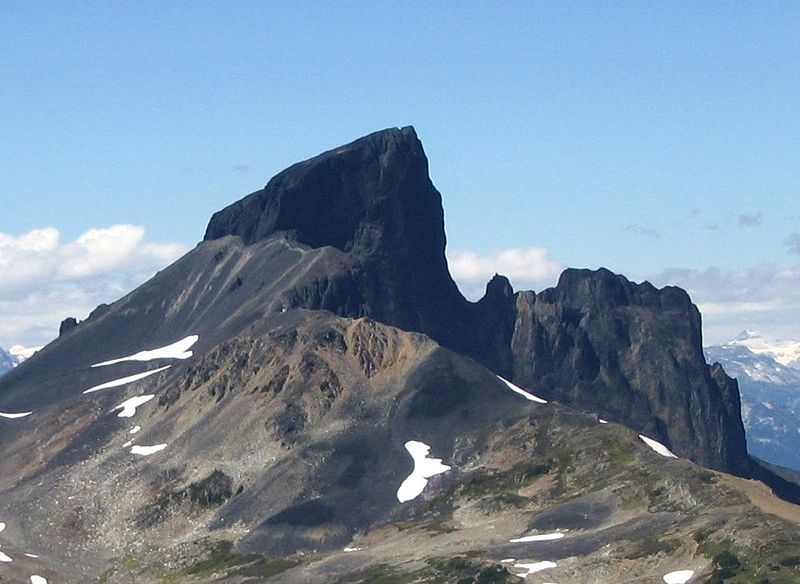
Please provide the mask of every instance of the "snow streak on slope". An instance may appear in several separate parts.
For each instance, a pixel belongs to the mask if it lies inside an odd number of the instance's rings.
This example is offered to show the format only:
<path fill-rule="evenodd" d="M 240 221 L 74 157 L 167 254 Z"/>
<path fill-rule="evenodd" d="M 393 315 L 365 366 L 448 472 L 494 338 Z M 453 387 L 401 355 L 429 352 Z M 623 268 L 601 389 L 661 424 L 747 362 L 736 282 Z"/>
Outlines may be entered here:
<path fill-rule="evenodd" d="M 163 367 L 137 374 L 117 379 L 95 386 L 83 391 L 84 395 L 90 393 L 105 389 L 116 387 L 142 379 L 169 368 L 172 366 L 168 365 Z"/>
<path fill-rule="evenodd" d="M 518 576 L 524 579 L 529 575 L 543 570 L 557 567 L 557 563 L 550 561 L 539 561 L 541 562 L 529 563 L 515 563 L 513 567 L 526 570 L 525 573 L 518 574 Z"/>
<path fill-rule="evenodd" d="M 114 410 L 121 409 L 122 411 L 118 415 L 118 417 L 131 417 L 135 415 L 137 408 L 155 397 L 155 395 L 151 394 L 149 395 L 137 396 L 129 399 L 112 409 Z"/>
<path fill-rule="evenodd" d="M 548 541 L 557 540 L 562 538 L 566 535 L 563 533 L 558 532 L 554 533 L 542 534 L 526 536 L 509 540 L 510 543 L 524 543 L 533 542 Z"/>
<path fill-rule="evenodd" d="M 521 395 L 527 399 L 535 402 L 545 404 L 549 402 L 532 394 L 526 391 L 509 381 L 499 376 L 496 377 L 506 384 L 512 391 Z"/>
<path fill-rule="evenodd" d="M 148 456 L 163 450 L 167 447 L 167 444 L 157 444 L 159 445 L 147 446 L 142 446 L 136 445 L 131 448 L 131 453 L 143 456 Z"/>
<path fill-rule="evenodd" d="M 402 483 L 397 492 L 397 497 L 400 502 L 405 502 L 413 499 L 421 494 L 428 482 L 428 478 L 448 471 L 452 467 L 442 464 L 441 459 L 429 458 L 427 456 L 430 451 L 430 447 L 424 443 L 416 441 L 409 441 L 405 443 L 406 450 L 411 454 L 414 461 L 414 468 L 412 473 Z"/>
<path fill-rule="evenodd" d="M 639 438 L 653 450 L 660 455 L 665 457 L 674 458 L 678 458 L 675 454 L 670 451 L 665 445 L 657 441 L 640 434 L 639 433 Z"/>
<path fill-rule="evenodd" d="M 694 570 L 683 570 L 671 572 L 662 577 L 666 584 L 683 584 L 687 583 L 691 579 L 694 574 Z"/>
<path fill-rule="evenodd" d="M 191 357 L 193 353 L 189 350 L 199 339 L 198 335 L 190 335 L 176 342 L 166 346 L 150 350 L 146 350 L 127 356 L 98 363 L 92 365 L 92 367 L 101 367 L 127 361 L 148 361 L 158 359 L 187 359 Z"/>

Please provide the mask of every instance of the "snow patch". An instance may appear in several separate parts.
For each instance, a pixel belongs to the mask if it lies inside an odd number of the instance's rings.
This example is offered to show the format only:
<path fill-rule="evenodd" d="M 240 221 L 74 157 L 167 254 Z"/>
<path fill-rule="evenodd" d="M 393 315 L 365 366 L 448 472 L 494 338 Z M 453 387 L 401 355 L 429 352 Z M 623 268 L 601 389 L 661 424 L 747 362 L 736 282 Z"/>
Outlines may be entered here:
<path fill-rule="evenodd" d="M 131 448 L 131 453 L 143 456 L 147 456 L 158 452 L 164 450 L 167 446 L 167 444 L 157 444 L 159 445 L 147 446 L 142 446 L 136 445 Z"/>
<path fill-rule="evenodd" d="M 133 444 L 133 440 L 129 440 L 123 444 L 123 448 L 126 448 L 132 445 Z"/>
<path fill-rule="evenodd" d="M 547 401 L 532 394 L 526 391 L 509 381 L 499 376 L 496 377 L 506 384 L 512 391 L 521 395 L 527 399 L 534 402 L 544 404 L 548 403 Z"/>
<path fill-rule="evenodd" d="M 678 458 L 674 453 L 669 450 L 666 446 L 659 442 L 643 435 L 639 434 L 639 438 L 646 444 L 654 451 L 662 456 L 672 458 Z"/>
<path fill-rule="evenodd" d="M 141 426 L 137 425 L 136 424 L 129 432 L 129 434 L 134 434 L 138 433 L 141 429 Z"/>
<path fill-rule="evenodd" d="M 544 541 L 548 541 L 557 540 L 563 538 L 566 534 L 556 532 L 554 533 L 542 534 L 526 536 L 509 540 L 510 543 L 522 543 Z"/>
<path fill-rule="evenodd" d="M 0 522 L 0 532 L 1 532 L 5 529 L 6 525 L 6 523 L 2 522 Z"/>
<path fill-rule="evenodd" d="M 198 335 L 190 335 L 176 342 L 166 346 L 150 350 L 146 350 L 127 356 L 98 363 L 92 365 L 92 367 L 100 367 L 114 364 L 126 361 L 148 361 L 158 359 L 187 359 L 191 357 L 193 353 L 189 350 L 199 339 Z"/>
<path fill-rule="evenodd" d="M 349 553 L 350 552 L 356 552 L 361 550 L 361 547 L 345 547 L 343 550 L 343 552 Z"/>
<path fill-rule="evenodd" d="M 112 411 L 119 409 L 123 410 L 118 415 L 118 417 L 131 417 L 135 415 L 137 408 L 155 397 L 152 393 L 148 395 L 138 396 L 129 399 L 115 407 Z"/>
<path fill-rule="evenodd" d="M 23 554 L 27 557 L 32 558 L 39 558 L 39 555 L 28 553 Z"/>
<path fill-rule="evenodd" d="M 430 451 L 430 446 L 418 441 L 409 441 L 405 443 L 405 447 L 414 460 L 414 470 L 402 483 L 397 492 L 397 497 L 400 502 L 405 502 L 413 499 L 420 495 L 428 483 L 427 479 L 450 470 L 450 466 L 442 464 L 442 459 L 428 458 L 427 456 Z"/>
<path fill-rule="evenodd" d="M 514 564 L 514 568 L 523 569 L 527 571 L 516 575 L 524 579 L 529 575 L 543 570 L 557 567 L 557 563 L 550 561 L 540 561 L 542 562 L 528 563 L 518 563 Z"/>
<path fill-rule="evenodd" d="M 95 386 L 83 391 L 84 395 L 90 393 L 105 389 L 116 387 L 142 379 L 167 369 L 171 367 L 171 364 L 163 367 L 114 380 Z"/>
<path fill-rule="evenodd" d="M 0 417 L 2 417 L 12 419 L 21 418 L 29 415 L 32 414 L 32 410 L 28 412 L 12 413 L 0 412 Z"/>
<path fill-rule="evenodd" d="M 12 562 L 13 560 L 9 556 L 2 552 L 0 552 L 0 562 Z"/>
<path fill-rule="evenodd" d="M 604 419 L 600 418 L 598 420 L 600 424 L 608 424 L 608 421 Z"/>
<path fill-rule="evenodd" d="M 40 576 L 36 575 L 32 575 L 30 578 L 31 582 L 31 584 L 48 584 L 46 579 Z"/>
<path fill-rule="evenodd" d="M 694 574 L 694 570 L 683 570 L 679 571 L 675 571 L 667 574 L 662 578 L 666 584 L 683 584 L 687 583 L 691 579 Z"/>

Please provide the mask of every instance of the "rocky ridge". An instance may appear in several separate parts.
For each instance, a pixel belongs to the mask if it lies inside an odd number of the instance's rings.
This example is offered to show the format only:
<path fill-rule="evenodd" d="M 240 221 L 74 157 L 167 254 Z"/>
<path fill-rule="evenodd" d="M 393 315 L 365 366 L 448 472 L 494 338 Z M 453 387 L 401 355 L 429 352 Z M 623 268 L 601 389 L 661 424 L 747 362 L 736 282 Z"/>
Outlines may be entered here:
<path fill-rule="evenodd" d="M 479 303 L 464 301 L 446 269 L 441 198 L 427 176 L 427 160 L 412 128 L 382 131 L 287 169 L 261 190 L 213 216 L 203 243 L 130 294 L 63 328 L 61 337 L 0 379 L 0 410 L 15 417 L 0 419 L 0 514 L 2 551 L 14 560 L 0 565 L 0 580 L 27 581 L 34 569 L 51 583 L 278 582 L 510 582 L 538 568 L 558 582 L 656 582 L 668 573 L 688 570 L 710 580 L 796 582 L 799 515 L 794 508 L 751 483 L 692 463 L 756 475 L 745 452 L 735 382 L 702 358 L 698 312 L 682 290 L 632 283 L 607 271 L 568 270 L 553 290 L 515 293 L 505 277 L 494 277 Z M 398 488 L 417 473 L 408 442 L 422 443 L 443 472 L 424 477 L 417 497 L 401 501 Z M 350 214 L 336 217 L 336 201 L 341 198 Z M 791 475 L 783 483 L 791 496 Z"/>
<path fill-rule="evenodd" d="M 236 235 L 247 245 L 281 234 L 312 247 L 332 246 L 345 254 L 346 269 L 296 288 L 291 299 L 292 306 L 327 310 L 346 317 L 368 316 L 403 329 L 423 332 L 450 349 L 471 356 L 494 371 L 524 385 L 540 388 L 550 397 L 595 411 L 655 436 L 681 454 L 703 465 L 740 474 L 750 473 L 736 385 L 721 369 L 708 366 L 703 358 L 699 312 L 684 291 L 670 287 L 659 290 L 647 283 L 638 285 L 605 270 L 566 270 L 553 290 L 514 293 L 508 280 L 499 276 L 489 283 L 485 297 L 475 304 L 468 303 L 458 291 L 448 271 L 444 253 L 445 242 L 441 196 L 428 177 L 427 158 L 412 127 L 378 132 L 289 168 L 272 179 L 265 188 L 213 215 L 206 232 L 205 241 Z"/>

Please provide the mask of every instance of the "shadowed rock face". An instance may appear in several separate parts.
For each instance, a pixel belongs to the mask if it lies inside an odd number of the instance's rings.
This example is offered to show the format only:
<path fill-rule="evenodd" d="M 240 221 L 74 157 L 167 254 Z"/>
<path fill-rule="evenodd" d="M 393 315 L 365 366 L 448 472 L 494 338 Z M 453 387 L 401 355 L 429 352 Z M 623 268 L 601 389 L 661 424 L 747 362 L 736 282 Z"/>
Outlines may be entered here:
<path fill-rule="evenodd" d="M 702 354 L 700 313 L 683 290 L 673 287 L 658 290 L 647 282 L 637 285 L 604 269 L 595 271 L 570 269 L 563 273 L 557 286 L 539 293 L 523 292 L 517 295 L 517 318 L 512 347 L 515 380 L 524 385 L 535 387 L 551 398 L 596 412 L 609 419 L 627 424 L 661 440 L 677 452 L 706 466 L 747 474 L 749 469 L 736 382 L 727 376 L 720 366 L 708 367 Z"/>
<path fill-rule="evenodd" d="M 506 278 L 497 275 L 487 286 L 486 296 L 476 304 L 468 303 L 458 291 L 447 269 L 441 196 L 429 179 L 426 155 L 412 127 L 380 131 L 291 167 L 271 179 L 265 188 L 214 214 L 206 232 L 206 241 L 234 234 L 248 245 L 281 233 L 311 247 L 331 246 L 347 254 L 347 268 L 299 284 L 290 296 L 290 306 L 326 310 L 348 317 L 368 316 L 400 328 L 426 333 L 448 348 L 468 355 L 502 375 L 556 399 L 625 423 L 666 443 L 678 453 L 710 467 L 746 474 L 749 467 L 736 385 L 721 369 L 712 371 L 703 359 L 699 313 L 684 291 L 670 286 L 659 291 L 648 283 L 638 285 L 608 271 L 566 270 L 556 287 L 539 293 L 514 291 Z"/>
<path fill-rule="evenodd" d="M 345 316 L 370 316 L 404 329 L 420 331 L 448 341 L 448 345 L 460 348 L 466 329 L 462 313 L 467 305 L 449 274 L 444 253 L 445 241 L 441 196 L 429 179 L 427 159 L 413 127 L 378 132 L 290 167 L 270 180 L 265 188 L 250 195 L 215 214 L 208 225 L 205 241 L 230 235 L 239 236 L 246 245 L 265 239 L 277 232 L 287 232 L 298 242 L 314 248 L 330 246 L 347 253 L 351 263 L 348 269 L 298 287 L 292 301 L 293 306 L 327 310 Z"/>

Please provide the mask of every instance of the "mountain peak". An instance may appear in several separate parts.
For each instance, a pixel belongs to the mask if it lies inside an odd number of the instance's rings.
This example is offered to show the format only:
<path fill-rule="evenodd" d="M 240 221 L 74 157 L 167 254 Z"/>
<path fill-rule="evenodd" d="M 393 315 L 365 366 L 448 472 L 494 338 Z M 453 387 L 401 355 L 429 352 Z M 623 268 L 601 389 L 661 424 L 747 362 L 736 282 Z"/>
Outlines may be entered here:
<path fill-rule="evenodd" d="M 289 233 L 301 243 L 314 247 L 331 246 L 346 252 L 359 247 L 373 248 L 381 237 L 393 228 L 402 228 L 403 241 L 416 235 L 435 240 L 436 248 L 444 246 L 442 200 L 428 177 L 428 161 L 413 126 L 381 130 L 291 166 L 272 178 L 262 190 L 255 192 L 214 214 L 207 228 L 204 240 L 212 240 L 231 235 L 241 237 L 245 244 L 251 244 L 267 238 L 277 232 Z"/>

